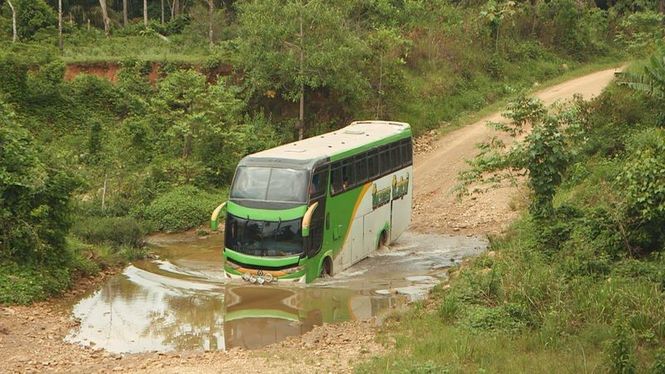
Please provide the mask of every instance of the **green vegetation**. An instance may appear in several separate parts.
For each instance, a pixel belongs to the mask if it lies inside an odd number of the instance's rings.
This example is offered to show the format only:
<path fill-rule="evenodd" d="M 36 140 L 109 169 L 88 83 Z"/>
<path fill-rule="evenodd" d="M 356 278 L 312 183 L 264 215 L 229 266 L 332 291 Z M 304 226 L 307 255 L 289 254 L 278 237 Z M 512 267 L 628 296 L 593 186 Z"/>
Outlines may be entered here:
<path fill-rule="evenodd" d="M 113 247 L 121 247 L 125 246 L 135 248 L 140 248 L 142 244 L 144 232 L 140 224 L 134 219 L 130 217 L 80 217 L 78 222 L 75 223 L 72 229 L 72 234 L 88 243 L 100 245 L 109 245 Z"/>
<path fill-rule="evenodd" d="M 197 227 L 202 223 L 202 217 L 207 218 L 211 212 L 211 207 L 215 207 L 220 201 L 224 201 L 229 194 L 225 193 L 211 194 L 192 186 L 181 186 L 157 198 L 145 209 L 145 218 L 155 223 L 157 229 L 164 231 L 181 231 Z"/>
<path fill-rule="evenodd" d="M 63 1 L 62 50 L 59 46 L 56 1 L 5 0 L 0 8 L 0 83 L 2 158 L 0 162 L 0 262 L 5 290 L 13 283 L 35 281 L 35 291 L 3 298 L 3 302 L 26 302 L 58 292 L 70 284 L 72 275 L 95 270 L 84 258 L 103 265 L 142 253 L 143 234 L 155 230 L 183 230 L 201 225 L 224 195 L 238 160 L 243 156 L 296 138 L 334 129 L 358 118 L 386 118 L 411 122 L 416 134 L 446 125 L 541 82 L 585 66 L 631 58 L 623 52 L 644 53 L 654 49 L 653 40 L 662 36 L 661 17 L 652 1 L 636 6 L 620 2 L 591 4 L 568 0 L 519 2 L 485 2 L 349 0 L 333 3 L 322 1 L 221 1 L 197 2 L 171 1 L 163 14 L 157 1 L 149 1 L 144 24 L 143 1 L 129 0 L 126 22 L 121 3 L 90 0 Z M 624 209 L 639 209 L 644 220 L 654 213 L 645 211 L 640 181 L 651 166 L 648 157 L 633 160 L 640 174 L 624 173 L 625 182 L 633 191 L 635 202 Z M 42 281 L 21 275 L 43 273 Z M 14 15 L 18 26 L 14 42 L 12 22 Z"/>
<path fill-rule="evenodd" d="M 520 97 L 508 106 L 509 124 L 493 124 L 510 136 L 519 137 L 527 126 L 531 131 L 511 147 L 495 139 L 481 146 L 481 154 L 472 162 L 470 171 L 462 175 L 463 185 L 479 189 L 521 175 L 526 176 L 531 193 L 530 208 L 506 236 L 492 239 L 492 251 L 451 270 L 451 284 L 435 289 L 432 300 L 393 318 L 385 327 L 381 338 L 396 340 L 395 351 L 361 365 L 358 372 L 468 372 L 568 372 L 607 371 L 617 373 L 662 372 L 665 337 L 665 122 L 663 97 L 655 89 L 663 72 L 653 68 L 653 61 L 662 61 L 665 51 L 660 51 L 651 59 L 643 73 L 629 73 L 619 85 L 612 86 L 599 97 L 588 102 L 577 100 L 549 110 L 535 99 Z"/>

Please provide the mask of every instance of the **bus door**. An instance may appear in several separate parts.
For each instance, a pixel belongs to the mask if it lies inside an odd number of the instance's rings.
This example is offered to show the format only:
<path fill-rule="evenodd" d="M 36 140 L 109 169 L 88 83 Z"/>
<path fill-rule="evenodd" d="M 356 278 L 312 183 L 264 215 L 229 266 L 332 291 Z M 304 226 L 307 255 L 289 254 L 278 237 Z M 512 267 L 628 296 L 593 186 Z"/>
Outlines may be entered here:
<path fill-rule="evenodd" d="M 325 165 L 314 170 L 310 183 L 309 190 L 309 206 L 318 201 L 318 206 L 314 212 L 310 227 L 310 234 L 306 243 L 306 249 L 308 257 L 313 257 L 320 251 L 323 241 L 323 237 L 325 221 L 326 201 L 326 195 L 328 183 L 329 166 Z"/>

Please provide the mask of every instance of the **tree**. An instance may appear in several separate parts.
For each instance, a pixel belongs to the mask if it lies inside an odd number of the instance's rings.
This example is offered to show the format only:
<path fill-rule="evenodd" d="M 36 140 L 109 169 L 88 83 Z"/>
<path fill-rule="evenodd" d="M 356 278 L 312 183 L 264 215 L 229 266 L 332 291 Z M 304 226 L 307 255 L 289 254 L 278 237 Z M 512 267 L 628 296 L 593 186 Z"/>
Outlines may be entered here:
<path fill-rule="evenodd" d="M 174 138 L 179 138 L 182 140 L 181 147 L 181 156 L 184 160 L 190 156 L 192 149 L 192 142 L 196 128 L 200 126 L 200 113 L 206 109 L 204 104 L 206 89 L 205 77 L 195 71 L 189 70 L 187 71 L 179 71 L 171 74 L 159 83 L 159 92 L 156 104 L 160 107 L 160 112 L 173 120 L 167 132 Z"/>
<path fill-rule="evenodd" d="M 156 128 L 156 132 L 166 135 L 162 149 L 175 151 L 178 153 L 165 155 L 172 173 L 181 175 L 179 179 L 189 182 L 197 175 L 205 174 L 218 183 L 232 173 L 236 163 L 250 142 L 246 142 L 243 135 L 240 112 L 243 108 L 243 102 L 237 98 L 237 92 L 220 79 L 216 84 L 208 85 L 205 76 L 193 70 L 173 72 L 158 84 L 158 93 L 152 103 L 151 121 Z M 180 157 L 177 161 L 169 161 L 172 156 Z"/>
<path fill-rule="evenodd" d="M 516 12 L 516 3 L 513 1 L 498 2 L 494 0 L 490 0 L 485 6 L 484 11 L 481 11 L 481 16 L 485 18 L 491 28 L 495 44 L 495 53 L 499 53 L 499 41 L 501 28 L 505 20 L 513 16 Z"/>
<path fill-rule="evenodd" d="M 56 26 L 57 18 L 55 11 L 43 0 L 12 0 L 12 4 L 15 9 L 17 32 L 18 38 L 25 41 L 30 39 L 40 30 L 49 27 Z"/>
<path fill-rule="evenodd" d="M 222 131 L 225 127 L 233 125 L 233 120 L 237 118 L 241 102 L 236 98 L 232 90 L 227 88 L 222 79 L 217 85 L 207 85 L 205 76 L 192 70 L 174 72 L 160 82 L 158 95 L 154 103 L 157 108 L 157 115 L 163 118 L 169 118 L 167 133 L 176 139 L 181 139 L 181 157 L 185 159 L 192 155 L 193 148 L 193 141 L 202 134 Z"/>
<path fill-rule="evenodd" d="M 214 0 L 207 0 L 207 1 L 209 8 L 208 14 L 209 28 L 208 33 L 209 39 L 209 43 L 212 48 L 213 44 L 213 32 L 214 12 Z"/>
<path fill-rule="evenodd" d="M 12 0 L 7 0 L 7 2 L 11 10 L 12 14 L 12 41 L 14 44 L 17 40 L 17 28 L 16 15 L 16 11 L 11 1 Z"/>
<path fill-rule="evenodd" d="M 58 28 L 59 44 L 59 48 L 61 52 L 63 49 L 63 45 L 62 24 L 62 0 L 58 0 Z"/>
<path fill-rule="evenodd" d="M 505 180 L 513 180 L 517 176 L 526 176 L 533 195 L 529 210 L 537 218 L 548 218 L 554 213 L 552 201 L 569 162 L 569 156 L 566 145 L 563 127 L 570 120 L 567 111 L 556 114 L 549 113 L 539 99 L 521 96 L 509 105 L 504 117 L 510 119 L 510 123 L 490 123 L 489 125 L 516 139 L 531 127 L 531 131 L 522 142 L 517 142 L 510 148 L 501 140 L 496 137 L 480 145 L 480 154 L 469 162 L 471 169 L 460 174 L 462 184 L 461 189 L 463 193 L 468 192 L 468 187 L 473 184 L 497 184 Z"/>
<path fill-rule="evenodd" d="M 532 37 L 536 37 L 536 29 L 538 22 L 539 17 L 538 16 L 538 9 L 540 1 L 541 0 L 529 0 L 529 2 L 530 6 L 529 11 L 531 14 L 531 30 L 530 32 Z"/>
<path fill-rule="evenodd" d="M 123 25 L 126 27 L 128 24 L 128 0 L 123 0 L 123 9 L 122 7 L 123 15 Z"/>
<path fill-rule="evenodd" d="M 77 181 L 55 163 L 40 157 L 48 157 L 35 146 L 29 133 L 17 122 L 14 114 L 8 106 L 0 101 L 0 178 L 0 259 L 40 262 L 64 259 L 65 238 L 70 226 L 70 195 L 77 185 Z"/>
<path fill-rule="evenodd" d="M 375 118 L 379 119 L 384 118 L 386 107 L 386 101 L 393 97 L 399 96 L 398 92 L 403 90 L 404 76 L 402 69 L 405 62 L 402 58 L 407 48 L 407 42 L 402 36 L 398 29 L 391 28 L 380 28 L 369 34 L 368 39 L 369 46 L 371 47 L 371 62 L 368 67 L 368 73 L 371 77 L 371 82 L 376 97 Z"/>
<path fill-rule="evenodd" d="M 253 0 L 239 4 L 238 25 L 238 63 L 245 73 L 247 86 L 257 94 L 276 93 L 288 101 L 299 102 L 298 128 L 299 138 L 304 137 L 305 127 L 305 95 L 308 90 L 325 89 L 336 91 L 341 97 L 352 98 L 362 96 L 368 92 L 369 84 L 359 68 L 368 49 L 355 30 L 351 29 L 340 9 L 323 0 L 269 0 L 263 1 Z"/>
<path fill-rule="evenodd" d="M 172 0 L 171 11 L 171 19 L 173 19 L 180 15 L 181 10 L 180 9 L 180 4 L 179 0 Z"/>
<path fill-rule="evenodd" d="M 106 4 L 106 0 L 99 0 L 100 5 L 102 12 L 104 27 L 105 35 L 108 36 L 110 35 L 110 20 L 108 16 L 107 6 Z"/>
<path fill-rule="evenodd" d="M 143 11 L 144 25 L 147 29 L 148 25 L 148 9 L 147 0 L 143 0 Z"/>

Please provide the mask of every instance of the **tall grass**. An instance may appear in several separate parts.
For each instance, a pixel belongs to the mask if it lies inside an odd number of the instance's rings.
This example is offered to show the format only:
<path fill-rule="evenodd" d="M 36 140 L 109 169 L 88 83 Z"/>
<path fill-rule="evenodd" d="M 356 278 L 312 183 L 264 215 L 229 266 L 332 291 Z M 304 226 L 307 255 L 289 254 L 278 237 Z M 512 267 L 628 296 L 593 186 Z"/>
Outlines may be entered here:
<path fill-rule="evenodd" d="M 128 58 L 133 58 L 145 61 L 189 63 L 202 63 L 210 53 L 208 46 L 191 40 L 187 40 L 185 36 L 180 34 L 169 36 L 167 41 L 160 38 L 154 34 L 117 36 L 107 37 L 99 30 L 80 31 L 70 35 L 66 38 L 62 55 L 63 60 L 68 63 L 119 62 Z"/>
<path fill-rule="evenodd" d="M 665 345 L 665 258 L 658 256 L 644 260 L 623 259 L 606 268 L 596 263 L 604 261 L 584 254 L 562 252 L 548 253 L 538 248 L 535 225 L 527 217 L 515 225 L 509 237 L 493 243 L 494 253 L 482 256 L 451 271 L 451 288 L 436 288 L 429 308 L 416 308 L 395 317 L 382 328 L 381 337 L 393 337 L 397 345 L 389 354 L 359 365 L 358 372 L 381 372 L 387 370 L 397 372 L 590 372 L 634 365 L 638 372 L 645 372 L 656 363 L 657 348 Z M 617 335 L 617 324 L 625 324 L 626 330 Z"/>

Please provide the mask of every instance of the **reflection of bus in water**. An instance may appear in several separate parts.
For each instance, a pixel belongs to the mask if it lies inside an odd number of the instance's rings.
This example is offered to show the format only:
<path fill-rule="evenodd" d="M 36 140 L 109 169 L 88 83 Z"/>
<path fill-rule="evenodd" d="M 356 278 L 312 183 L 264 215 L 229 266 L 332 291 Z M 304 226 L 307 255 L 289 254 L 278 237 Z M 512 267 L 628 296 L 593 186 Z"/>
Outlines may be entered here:
<path fill-rule="evenodd" d="M 224 324 L 223 322 L 225 349 L 240 347 L 250 349 L 259 348 L 282 340 L 290 336 L 295 336 L 303 334 L 322 324 L 355 319 L 365 320 L 389 308 L 394 300 L 390 298 L 364 295 L 359 294 L 349 289 L 284 287 L 238 286 L 228 285 L 225 291 Z"/>
<path fill-rule="evenodd" d="M 225 239 L 225 272 L 228 277 L 263 282 L 275 279 L 310 282 L 322 274 L 334 275 L 366 257 L 377 247 L 395 240 L 410 224 L 413 174 L 411 132 L 410 126 L 404 123 L 377 121 L 355 122 L 340 130 L 263 151 L 243 158 L 237 167 L 228 202 L 221 205 L 213 212 L 212 225 L 216 230 L 219 215 L 226 208 Z"/>

